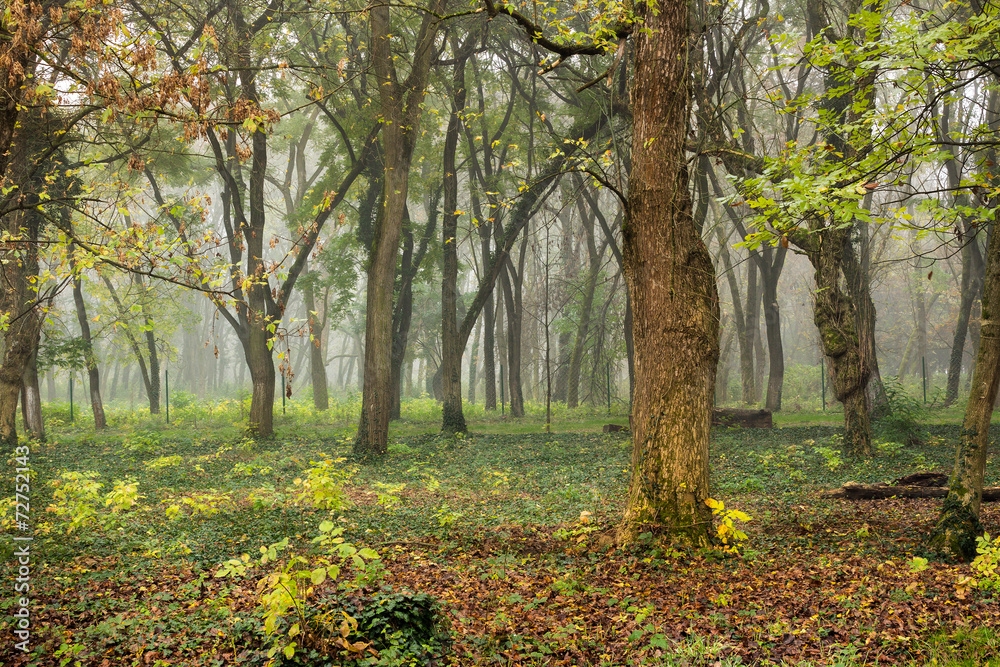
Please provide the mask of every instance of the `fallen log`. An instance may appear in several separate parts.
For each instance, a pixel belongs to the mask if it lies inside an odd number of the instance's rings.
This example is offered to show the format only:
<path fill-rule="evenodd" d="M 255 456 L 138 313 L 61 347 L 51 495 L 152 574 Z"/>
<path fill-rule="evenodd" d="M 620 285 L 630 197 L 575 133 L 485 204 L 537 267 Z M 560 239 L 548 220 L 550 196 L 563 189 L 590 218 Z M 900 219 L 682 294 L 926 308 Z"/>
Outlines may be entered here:
<path fill-rule="evenodd" d="M 714 408 L 712 418 L 712 426 L 755 428 L 773 428 L 772 412 L 768 410 L 740 409 L 736 408 Z"/>
<path fill-rule="evenodd" d="M 946 487 L 948 480 L 948 475 L 944 473 L 930 472 L 924 472 L 922 473 L 916 473 L 902 477 L 893 481 L 893 486 Z"/>
<path fill-rule="evenodd" d="M 829 498 L 840 498 L 852 500 L 897 498 L 944 498 L 948 492 L 948 487 L 902 486 L 896 486 L 883 483 L 879 483 L 868 485 L 855 482 L 847 482 L 838 489 L 823 492 L 820 497 Z M 1000 487 L 988 487 L 983 489 L 983 502 L 1000 502 Z"/>

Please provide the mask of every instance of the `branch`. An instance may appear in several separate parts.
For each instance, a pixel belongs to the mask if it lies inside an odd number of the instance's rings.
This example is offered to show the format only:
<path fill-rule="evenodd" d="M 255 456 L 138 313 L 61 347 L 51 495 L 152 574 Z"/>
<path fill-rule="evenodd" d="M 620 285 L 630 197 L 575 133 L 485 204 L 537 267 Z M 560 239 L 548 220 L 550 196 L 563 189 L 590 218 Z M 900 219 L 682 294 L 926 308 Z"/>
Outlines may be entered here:
<path fill-rule="evenodd" d="M 541 26 L 516 10 L 504 5 L 497 6 L 492 0 L 484 0 L 487 12 L 492 19 L 501 14 L 506 14 L 522 27 L 530 39 L 541 47 L 554 54 L 560 56 L 560 62 L 564 59 L 576 55 L 601 55 L 609 51 L 606 44 L 561 44 L 545 37 Z M 633 28 L 631 24 L 619 24 L 613 31 L 614 37 L 622 41 L 633 33 Z"/>

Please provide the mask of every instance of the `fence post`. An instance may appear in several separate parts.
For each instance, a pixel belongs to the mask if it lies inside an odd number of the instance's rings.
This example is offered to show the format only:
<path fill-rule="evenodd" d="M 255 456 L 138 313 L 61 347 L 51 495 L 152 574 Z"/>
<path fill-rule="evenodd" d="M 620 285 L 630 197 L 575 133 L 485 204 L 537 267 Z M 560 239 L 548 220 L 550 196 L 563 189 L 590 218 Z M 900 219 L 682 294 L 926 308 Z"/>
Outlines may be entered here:
<path fill-rule="evenodd" d="M 73 375 L 71 370 L 69 380 L 69 391 L 70 413 L 70 423 L 73 423 L 74 419 L 74 413 L 73 390 Z"/>
<path fill-rule="evenodd" d="M 169 385 L 169 370 L 164 370 L 165 378 L 165 396 L 166 418 L 166 423 L 169 424 L 170 423 L 169 400 L 170 396 Z"/>
<path fill-rule="evenodd" d="M 281 378 L 281 385 L 282 407 L 282 414 L 285 415 L 286 409 L 286 396 L 285 381 L 285 377 L 282 373 Z"/>

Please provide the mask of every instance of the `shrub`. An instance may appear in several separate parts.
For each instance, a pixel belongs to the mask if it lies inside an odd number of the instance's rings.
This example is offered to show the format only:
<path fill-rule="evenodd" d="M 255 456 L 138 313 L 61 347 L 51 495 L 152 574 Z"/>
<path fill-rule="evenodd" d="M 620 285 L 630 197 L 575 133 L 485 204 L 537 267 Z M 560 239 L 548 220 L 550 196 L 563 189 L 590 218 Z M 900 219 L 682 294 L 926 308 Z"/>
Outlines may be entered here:
<path fill-rule="evenodd" d="M 442 616 L 439 602 L 427 593 L 401 593 L 386 589 L 369 596 L 358 594 L 349 596 L 344 602 L 341 610 L 357 621 L 356 641 L 370 642 L 372 647 L 379 652 L 380 658 L 378 664 L 409 664 L 434 665 L 447 654 L 452 641 L 451 632 Z"/>
<path fill-rule="evenodd" d="M 899 380 L 894 377 L 884 378 L 883 385 L 885 392 L 885 404 L 881 409 L 876 411 L 875 428 L 877 436 L 886 441 L 902 442 L 908 445 L 920 444 L 922 440 L 920 428 L 918 421 L 924 413 L 924 408 L 918 400 L 907 394 Z"/>

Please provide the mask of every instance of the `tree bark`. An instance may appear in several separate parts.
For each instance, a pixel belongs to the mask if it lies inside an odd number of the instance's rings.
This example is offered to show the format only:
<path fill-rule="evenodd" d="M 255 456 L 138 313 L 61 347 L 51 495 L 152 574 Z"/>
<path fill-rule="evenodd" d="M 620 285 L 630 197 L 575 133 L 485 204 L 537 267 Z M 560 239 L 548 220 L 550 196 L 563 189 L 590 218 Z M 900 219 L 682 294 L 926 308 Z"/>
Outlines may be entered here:
<path fill-rule="evenodd" d="M 42 414 L 39 382 L 36 361 L 37 357 L 38 343 L 36 342 L 34 350 L 25 365 L 22 384 L 22 411 L 26 432 L 34 441 L 45 442 L 46 438 Z"/>
<path fill-rule="evenodd" d="M 822 347 L 827 358 L 832 377 L 832 386 L 836 399 L 843 403 L 845 428 L 844 453 L 851 457 L 869 457 L 872 453 L 870 407 L 866 389 L 871 372 L 869 358 L 863 353 L 853 301 L 841 288 L 846 237 L 851 230 L 824 226 L 822 221 L 815 221 L 810 231 L 799 229 L 789 232 L 788 239 L 804 251 L 813 266 L 816 286 L 814 310 L 814 321 L 819 331 Z"/>
<path fill-rule="evenodd" d="M 18 441 L 16 420 L 25 367 L 37 349 L 42 321 L 39 311 L 38 272 L 38 241 L 44 221 L 42 214 L 29 204 L 29 197 L 37 197 L 35 178 L 42 175 L 36 173 L 34 140 L 45 137 L 36 124 L 23 119 L 16 132 L 10 127 L 11 137 L 6 136 L 6 112 L 0 114 L 0 167 L 9 167 L 9 173 L 0 172 L 2 183 L 18 186 L 22 193 L 13 210 L 0 214 L 0 225 L 5 241 L 0 248 L 0 257 L 3 267 L 3 284 L 0 288 L 0 321 L 5 326 L 2 362 L 0 366 L 0 451 L 11 452 Z M 17 119 L 16 105 L 10 101 L 13 120 Z"/>
<path fill-rule="evenodd" d="M 442 313 L 442 432 L 451 434 L 467 432 L 467 428 L 462 405 L 461 366 L 465 343 L 459 336 L 457 311 L 458 303 L 458 177 L 456 165 L 457 146 L 462 124 L 461 117 L 465 110 L 467 96 L 465 78 L 466 64 L 478 35 L 471 32 L 460 47 L 456 39 L 452 39 L 452 51 L 455 62 L 451 85 L 451 112 L 446 130 L 443 152 L 442 281 L 441 293 Z"/>
<path fill-rule="evenodd" d="M 949 482 L 949 491 L 929 540 L 930 547 L 954 557 L 965 559 L 974 558 L 976 551 L 975 538 L 982 534 L 983 528 L 979 520 L 989 443 L 989 429 L 1000 381 L 1000 261 L 1000 237 L 995 219 L 991 226 L 986 262 L 986 271 L 983 289 L 980 340 L 970 393 L 957 449 L 954 467 Z"/>
<path fill-rule="evenodd" d="M 784 356 L 779 307 L 777 296 L 777 287 L 787 250 L 781 246 L 776 249 L 762 249 L 764 255 L 762 263 L 770 268 L 762 271 L 762 286 L 769 368 L 767 389 L 765 400 L 765 409 L 774 412 L 781 411 L 784 374 Z"/>
<path fill-rule="evenodd" d="M 635 35 L 632 160 L 623 241 L 625 273 L 633 306 L 636 384 L 633 397 L 633 438 L 632 471 L 627 508 L 618 534 L 623 541 L 633 540 L 640 532 L 651 531 L 667 538 L 696 545 L 708 545 L 712 531 L 711 513 L 705 502 L 709 497 L 708 445 L 718 351 L 719 306 L 711 257 L 694 224 L 689 192 L 685 145 L 690 99 L 686 54 L 689 35 L 688 4 L 675 0 L 650 5 L 643 2 L 635 7 L 644 28 Z"/>
<path fill-rule="evenodd" d="M 419 133 L 419 124 L 433 51 L 433 44 L 439 19 L 435 16 L 444 8 L 444 0 L 435 0 L 430 11 L 424 15 L 417 39 L 409 76 L 403 83 L 398 82 L 390 42 L 392 34 L 389 5 L 375 6 L 370 11 L 372 63 L 378 85 L 384 154 L 386 167 L 382 204 L 379 210 L 367 270 L 366 315 L 362 409 L 353 449 L 356 456 L 367 459 L 383 457 L 387 452 L 391 397 L 391 370 L 393 287 L 402 223 L 408 190 L 411 159 Z"/>

